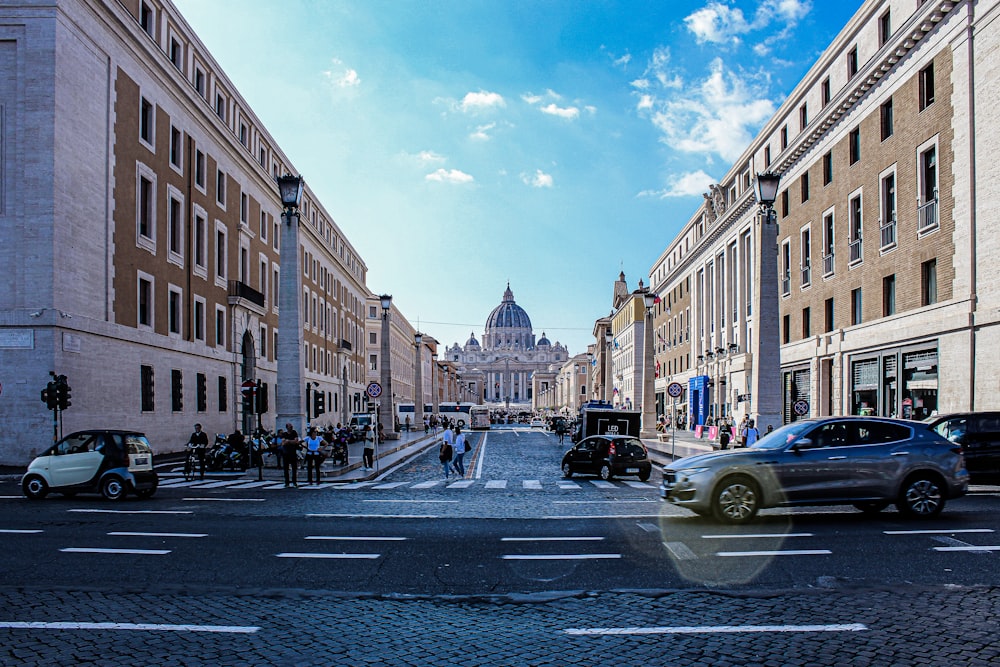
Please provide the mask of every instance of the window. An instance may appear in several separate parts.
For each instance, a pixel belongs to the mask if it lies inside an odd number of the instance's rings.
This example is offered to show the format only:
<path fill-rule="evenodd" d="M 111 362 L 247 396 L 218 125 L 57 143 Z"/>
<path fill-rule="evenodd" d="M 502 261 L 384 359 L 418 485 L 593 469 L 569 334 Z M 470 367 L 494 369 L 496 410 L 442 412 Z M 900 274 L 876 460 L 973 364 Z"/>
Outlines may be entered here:
<path fill-rule="evenodd" d="M 217 222 L 216 237 L 215 259 L 216 263 L 216 278 L 224 281 L 227 277 L 227 258 L 226 231 L 224 226 Z"/>
<path fill-rule="evenodd" d="M 206 81 L 204 72 L 196 66 L 194 76 L 194 85 L 199 95 L 204 99 L 206 94 L 206 87 L 205 83 Z"/>
<path fill-rule="evenodd" d="M 206 169 L 205 154 L 200 150 L 196 150 L 195 161 L 195 185 L 204 192 L 206 180 Z"/>
<path fill-rule="evenodd" d="M 182 371 L 177 369 L 171 369 L 171 408 L 173 412 L 181 412 L 183 409 L 183 390 Z"/>
<path fill-rule="evenodd" d="M 218 408 L 218 412 L 226 412 L 227 402 L 227 381 L 225 376 L 218 376 L 218 394 L 217 392 Z"/>
<path fill-rule="evenodd" d="M 146 1 L 140 2 L 139 17 L 140 26 L 147 35 L 155 39 L 155 32 L 154 13 L 152 8 Z"/>
<path fill-rule="evenodd" d="M 246 125 L 241 121 L 239 131 L 239 138 L 240 142 L 244 147 L 248 147 L 248 129 Z"/>
<path fill-rule="evenodd" d="M 808 124 L 808 119 L 807 104 L 803 103 L 799 108 L 799 113 L 800 131 L 804 130 Z"/>
<path fill-rule="evenodd" d="M 182 314 L 181 307 L 182 295 L 179 289 L 171 286 L 168 291 L 168 329 L 170 334 L 178 335 L 181 333 L 182 321 Z"/>
<path fill-rule="evenodd" d="M 137 177 L 137 241 L 145 240 L 149 242 L 146 246 L 155 252 L 155 224 L 154 193 L 154 183 L 151 177 L 145 173 L 139 173 Z"/>
<path fill-rule="evenodd" d="M 266 243 L 267 239 L 268 231 L 270 224 L 267 217 L 267 213 L 263 210 L 261 210 L 260 213 L 259 234 L 262 241 Z"/>
<path fill-rule="evenodd" d="M 268 293 L 267 287 L 268 269 L 268 262 L 266 256 L 261 255 L 259 261 L 259 281 L 258 290 L 265 299 Z"/>
<path fill-rule="evenodd" d="M 861 148 L 860 127 L 851 130 L 849 134 L 849 163 L 853 165 L 859 161 L 861 156 Z"/>
<path fill-rule="evenodd" d="M 771 150 L 770 145 L 765 147 L 764 155 L 764 159 L 765 167 L 769 167 L 771 163 Z"/>
<path fill-rule="evenodd" d="M 780 131 L 780 145 L 782 150 L 786 149 L 788 144 L 788 135 L 787 126 L 783 126 Z"/>
<path fill-rule="evenodd" d="M 248 225 L 249 211 L 249 196 L 245 193 L 241 193 L 240 212 L 240 220 L 241 224 Z"/>
<path fill-rule="evenodd" d="M 153 277 L 146 274 L 140 274 L 138 278 L 137 287 L 137 327 L 144 328 L 152 329 L 153 325 Z"/>
<path fill-rule="evenodd" d="M 925 306 L 937 303 L 937 287 L 936 264 L 936 259 L 931 259 L 921 264 L 921 305 Z"/>
<path fill-rule="evenodd" d="M 197 206 L 194 209 L 194 227 L 193 231 L 194 235 L 194 256 L 195 272 L 205 278 L 207 271 L 207 220 L 205 211 Z"/>
<path fill-rule="evenodd" d="M 881 217 L 880 222 L 881 244 L 882 250 L 896 245 L 896 204 L 895 181 L 895 172 L 890 172 L 882 177 L 880 184 L 880 211 Z"/>
<path fill-rule="evenodd" d="M 881 140 L 884 141 L 893 135 L 894 131 L 893 122 L 893 100 L 890 98 L 880 106 L 880 118 Z"/>
<path fill-rule="evenodd" d="M 154 106 L 144 97 L 140 97 L 140 122 L 139 133 L 141 141 L 145 143 L 151 150 L 155 150 L 154 141 Z"/>
<path fill-rule="evenodd" d="M 924 231 L 936 227 L 938 223 L 938 191 L 936 157 L 936 145 L 932 143 L 918 153 L 918 231 Z"/>
<path fill-rule="evenodd" d="M 790 279 L 791 257 L 790 242 L 787 240 L 782 243 L 780 252 L 781 256 L 781 287 L 783 296 L 788 296 L 790 293 Z"/>
<path fill-rule="evenodd" d="M 781 193 L 781 209 L 782 217 L 787 217 L 789 214 L 789 194 L 787 189 Z"/>
<path fill-rule="evenodd" d="M 198 412 L 205 412 L 207 409 L 207 376 L 203 373 L 196 373 L 196 408 Z"/>
<path fill-rule="evenodd" d="M 851 321 L 852 325 L 859 325 L 862 321 L 862 295 L 861 288 L 852 289 L 851 296 L 851 310 L 852 314 Z"/>
<path fill-rule="evenodd" d="M 822 106 L 825 107 L 831 100 L 831 85 L 829 77 L 826 77 L 821 84 L 821 92 Z"/>
<path fill-rule="evenodd" d="M 786 344 L 790 343 L 790 325 L 791 327 L 790 319 L 790 315 L 787 314 L 782 317 L 782 344 Z"/>
<path fill-rule="evenodd" d="M 221 347 L 225 347 L 226 335 L 226 309 L 222 306 L 217 306 L 216 310 L 215 325 L 215 345 Z"/>
<path fill-rule="evenodd" d="M 886 12 L 879 17 L 878 26 L 879 47 L 883 46 L 888 41 L 891 36 L 891 14 L 890 10 L 886 10 Z"/>
<path fill-rule="evenodd" d="M 896 314 L 896 279 L 895 274 L 883 277 L 882 291 L 883 295 L 882 314 L 884 317 Z"/>
<path fill-rule="evenodd" d="M 858 53 L 856 45 L 848 53 L 846 62 L 848 79 L 852 78 L 858 73 Z"/>
<path fill-rule="evenodd" d="M 183 249 L 183 223 L 182 214 L 183 204 L 173 195 L 168 198 L 168 238 L 169 252 L 174 255 L 181 256 Z"/>
<path fill-rule="evenodd" d="M 205 321 L 206 315 L 206 307 L 205 300 L 200 297 L 194 297 L 193 326 L 193 333 L 196 340 L 205 341 L 205 333 L 206 325 Z"/>
<path fill-rule="evenodd" d="M 226 205 L 226 174 L 221 169 L 217 171 L 217 202 L 221 208 L 225 209 Z"/>
<path fill-rule="evenodd" d="M 170 164 L 179 169 L 182 167 L 182 133 L 176 128 L 171 125 L 170 134 Z"/>
<path fill-rule="evenodd" d="M 835 217 L 833 211 L 831 210 L 824 215 L 823 222 L 823 272 L 824 277 L 834 274 L 834 251 Z"/>
<path fill-rule="evenodd" d="M 179 70 L 183 70 L 183 54 L 181 45 L 177 39 L 171 36 L 170 41 L 169 56 L 172 64 Z"/>
<path fill-rule="evenodd" d="M 825 300 L 824 305 L 824 320 L 825 327 L 824 331 L 828 333 L 834 330 L 834 301 L 832 297 Z"/>
<path fill-rule="evenodd" d="M 811 336 L 811 312 L 809 307 L 807 307 L 802 309 L 802 338 L 807 338 Z"/>
<path fill-rule="evenodd" d="M 801 231 L 800 239 L 801 265 L 800 263 L 801 275 L 801 283 L 803 287 L 808 286 L 811 282 L 811 230 L 807 227 Z"/>
<path fill-rule="evenodd" d="M 829 185 L 833 179 L 833 169 L 832 150 L 823 155 L 823 185 Z"/>
<path fill-rule="evenodd" d="M 862 225 L 863 221 L 862 216 L 862 198 L 860 194 L 851 198 L 849 202 L 849 261 L 852 265 L 863 261 L 863 249 L 862 245 L 863 233 Z"/>
<path fill-rule="evenodd" d="M 922 111 L 935 101 L 934 80 L 934 71 L 933 62 L 919 72 L 918 78 L 919 82 L 919 109 Z"/>
<path fill-rule="evenodd" d="M 370 370 L 374 371 L 378 371 L 378 365 L 377 361 L 378 357 L 376 354 L 371 354 L 369 358 L 369 364 Z"/>
<path fill-rule="evenodd" d="M 144 365 L 140 365 L 140 390 L 141 412 L 151 412 L 155 410 L 154 395 L 154 372 L 152 366 Z"/>
<path fill-rule="evenodd" d="M 806 171 L 800 178 L 800 186 L 801 202 L 806 202 L 809 198 L 809 175 Z"/>
<path fill-rule="evenodd" d="M 378 344 L 377 343 L 377 334 L 373 332 L 369 332 L 369 344 L 374 345 Z"/>
<path fill-rule="evenodd" d="M 221 93 L 217 93 L 216 96 L 215 107 L 215 111 L 218 117 L 224 121 L 226 120 L 225 99 Z"/>

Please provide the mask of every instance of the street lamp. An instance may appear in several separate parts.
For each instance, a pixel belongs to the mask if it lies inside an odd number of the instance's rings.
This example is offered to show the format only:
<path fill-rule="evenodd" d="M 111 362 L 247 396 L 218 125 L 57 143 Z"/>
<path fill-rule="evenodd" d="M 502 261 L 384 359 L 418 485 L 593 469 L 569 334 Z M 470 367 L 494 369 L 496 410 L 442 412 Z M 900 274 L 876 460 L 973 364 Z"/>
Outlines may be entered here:
<path fill-rule="evenodd" d="M 610 404 L 613 400 L 612 355 L 613 332 L 610 325 L 606 328 L 604 336 L 606 345 L 605 360 L 604 387 L 604 399 Z"/>
<path fill-rule="evenodd" d="M 419 331 L 415 333 L 414 338 L 416 352 L 414 376 L 414 405 L 415 412 L 414 427 L 423 425 L 424 414 L 422 366 L 422 335 Z"/>
<path fill-rule="evenodd" d="M 390 341 L 390 325 L 389 316 L 392 299 L 392 295 L 384 294 L 379 297 L 382 309 L 381 340 L 380 355 L 381 359 L 380 372 L 380 382 L 382 386 L 381 397 L 379 408 L 379 421 L 387 431 L 394 428 L 394 422 L 392 412 L 391 358 Z"/>
<path fill-rule="evenodd" d="M 282 429 L 286 423 L 291 423 L 296 432 L 303 433 L 304 423 L 302 385 L 303 373 L 303 326 L 299 292 L 299 277 L 301 273 L 299 246 L 299 207 L 304 185 L 303 177 L 286 174 L 277 178 L 277 182 L 282 206 L 283 223 L 281 234 L 280 260 L 282 269 L 279 276 L 278 321 L 280 334 L 276 348 L 277 367 L 276 400 L 277 426 Z"/>
<path fill-rule="evenodd" d="M 656 300 L 656 295 L 648 290 L 642 294 L 645 307 L 644 356 L 643 373 L 642 408 L 640 438 L 656 438 L 656 419 L 654 364 L 653 323 L 653 310 Z"/>
<path fill-rule="evenodd" d="M 781 426 L 782 416 L 780 370 L 780 339 L 778 330 L 780 318 L 778 283 L 778 257 L 776 217 L 773 206 L 776 199 L 781 176 L 773 171 L 756 174 L 754 190 L 759 209 L 755 227 L 760 259 L 756 264 L 756 273 L 753 292 L 753 311 L 756 331 L 751 340 L 752 349 L 748 349 L 754 364 L 750 386 L 750 404 L 747 410 L 755 420 L 757 428 L 763 431 L 768 425 Z"/>

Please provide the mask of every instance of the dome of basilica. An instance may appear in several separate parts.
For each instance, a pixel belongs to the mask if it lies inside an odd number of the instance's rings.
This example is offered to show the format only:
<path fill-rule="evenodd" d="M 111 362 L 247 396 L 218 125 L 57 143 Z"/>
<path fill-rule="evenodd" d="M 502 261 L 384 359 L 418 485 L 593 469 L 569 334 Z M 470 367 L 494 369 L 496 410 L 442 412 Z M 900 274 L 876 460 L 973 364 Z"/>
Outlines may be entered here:
<path fill-rule="evenodd" d="M 502 303 L 491 312 L 486 322 L 485 328 L 489 332 L 501 328 L 514 328 L 530 330 L 532 325 L 526 311 L 515 303 L 509 284 L 504 294 Z"/>

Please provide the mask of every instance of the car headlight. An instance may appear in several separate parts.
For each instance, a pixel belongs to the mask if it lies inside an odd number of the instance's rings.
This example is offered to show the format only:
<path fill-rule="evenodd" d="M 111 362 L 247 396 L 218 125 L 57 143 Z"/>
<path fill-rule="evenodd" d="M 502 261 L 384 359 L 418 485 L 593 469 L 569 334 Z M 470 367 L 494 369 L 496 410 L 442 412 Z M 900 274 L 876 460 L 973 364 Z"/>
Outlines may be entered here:
<path fill-rule="evenodd" d="M 707 471 L 710 469 L 707 467 L 695 467 L 693 468 L 687 468 L 677 471 L 678 475 L 690 476 L 702 473 Z"/>

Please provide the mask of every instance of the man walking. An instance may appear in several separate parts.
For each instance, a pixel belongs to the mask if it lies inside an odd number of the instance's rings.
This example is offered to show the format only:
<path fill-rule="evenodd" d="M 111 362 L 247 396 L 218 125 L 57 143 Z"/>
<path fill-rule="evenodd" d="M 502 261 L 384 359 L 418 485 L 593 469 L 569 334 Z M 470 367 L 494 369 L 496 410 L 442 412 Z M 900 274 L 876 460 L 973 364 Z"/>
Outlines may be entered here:
<path fill-rule="evenodd" d="M 285 431 L 281 434 L 282 452 L 282 458 L 285 487 L 290 487 L 290 477 L 289 472 L 291 469 L 291 485 L 297 488 L 297 473 L 298 465 L 297 454 L 301 441 L 298 434 L 294 429 L 291 423 L 286 423 Z"/>

